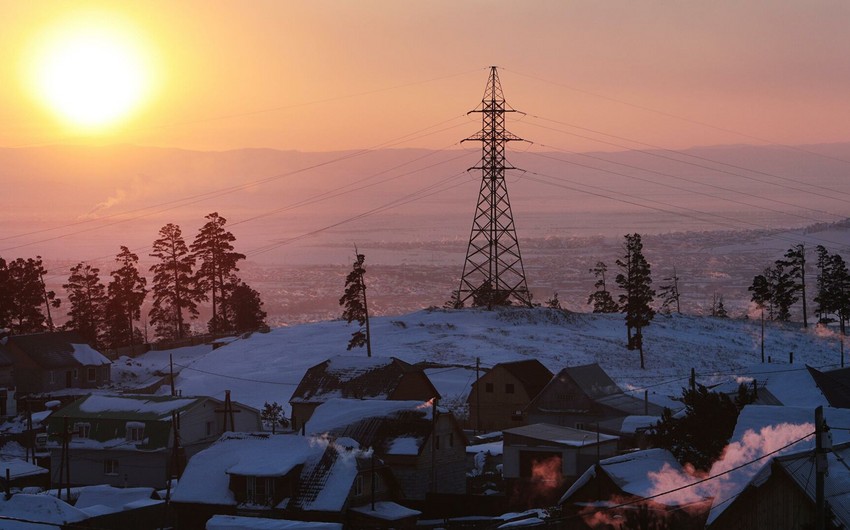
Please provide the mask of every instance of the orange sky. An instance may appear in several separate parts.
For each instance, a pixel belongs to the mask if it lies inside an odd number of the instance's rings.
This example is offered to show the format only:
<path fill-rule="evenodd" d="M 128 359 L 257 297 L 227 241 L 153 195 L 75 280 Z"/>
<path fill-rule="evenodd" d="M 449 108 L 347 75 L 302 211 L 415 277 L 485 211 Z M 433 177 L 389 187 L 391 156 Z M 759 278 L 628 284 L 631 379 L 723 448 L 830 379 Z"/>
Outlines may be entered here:
<path fill-rule="evenodd" d="M 484 90 L 487 65 L 499 64 L 505 94 L 512 105 L 531 114 L 672 148 L 759 141 L 612 101 L 619 100 L 776 142 L 791 144 L 850 141 L 850 38 L 850 4 L 843 0 L 823 1 L 740 0 L 703 2 L 563 1 L 310 1 L 229 1 L 61 2 L 0 0 L 0 80 L 0 147 L 11 147 L 65 143 L 126 143 L 210 150 L 256 147 L 318 151 L 370 147 L 454 118 L 452 129 L 412 140 L 398 146 L 442 148 L 476 131 L 477 120 L 464 124 L 460 116 L 475 106 Z M 138 111 L 110 132 L 85 136 L 63 124 L 35 98 L 22 73 L 29 53 L 49 28 L 79 16 L 101 16 L 121 22 L 143 45 L 157 73 L 156 89 Z M 508 122 L 512 131 L 535 142 L 573 150 L 613 149 L 604 145 L 540 128 L 540 121 Z"/>

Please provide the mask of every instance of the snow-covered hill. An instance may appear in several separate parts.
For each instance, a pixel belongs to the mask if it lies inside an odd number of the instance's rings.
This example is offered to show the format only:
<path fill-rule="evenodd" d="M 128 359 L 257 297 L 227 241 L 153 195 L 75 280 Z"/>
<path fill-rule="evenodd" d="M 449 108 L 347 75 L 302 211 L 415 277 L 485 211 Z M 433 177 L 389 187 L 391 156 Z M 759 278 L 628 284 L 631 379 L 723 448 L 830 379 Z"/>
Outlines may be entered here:
<path fill-rule="evenodd" d="M 447 365 L 429 372 L 445 399 L 456 399 L 472 381 L 476 357 L 485 368 L 503 361 L 536 358 L 554 372 L 568 366 L 598 362 L 622 388 L 642 394 L 647 388 L 651 399 L 664 404 L 669 396 L 677 396 L 694 368 L 699 382 L 707 384 L 755 378 L 762 384 L 772 372 L 805 371 L 805 364 L 821 368 L 840 366 L 839 342 L 831 332 L 797 324 L 765 323 L 765 355 L 774 361 L 769 365 L 760 363 L 760 321 L 679 315 L 657 316 L 645 331 L 646 370 L 640 370 L 638 352 L 625 349 L 625 327 L 621 315 L 578 314 L 540 308 L 532 309 L 507 308 L 491 311 L 472 309 L 457 310 L 427 309 L 402 316 L 374 318 L 371 323 L 374 356 L 394 356 L 409 362 L 427 361 Z M 346 352 L 346 344 L 354 328 L 343 321 L 329 321 L 274 329 L 268 333 L 256 333 L 212 351 L 207 346 L 165 352 L 152 352 L 133 360 L 121 359 L 113 368 L 115 381 L 145 378 L 125 375 L 156 370 L 167 374 L 169 353 L 174 355 L 177 388 L 185 395 L 209 395 L 221 397 L 230 389 L 234 400 L 259 408 L 267 401 L 286 403 L 307 368 L 336 355 L 366 356 L 365 348 Z M 788 366 L 790 351 L 794 354 L 794 366 Z"/>

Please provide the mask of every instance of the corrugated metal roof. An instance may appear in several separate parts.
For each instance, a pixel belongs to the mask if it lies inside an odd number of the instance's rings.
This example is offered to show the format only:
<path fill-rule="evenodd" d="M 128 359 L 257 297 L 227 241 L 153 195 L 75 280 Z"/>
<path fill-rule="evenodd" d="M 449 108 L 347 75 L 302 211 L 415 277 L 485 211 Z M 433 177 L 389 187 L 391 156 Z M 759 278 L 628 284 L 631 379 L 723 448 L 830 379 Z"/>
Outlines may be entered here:
<path fill-rule="evenodd" d="M 828 472 L 824 479 L 824 491 L 826 500 L 830 507 L 835 518 L 846 527 L 850 527 L 850 443 L 834 447 L 832 452 L 827 453 Z M 807 496 L 814 502 L 816 493 L 815 466 L 814 450 L 776 458 L 776 462 L 794 481 Z"/>
<path fill-rule="evenodd" d="M 559 445 L 572 446 L 583 446 L 595 444 L 598 436 L 600 442 L 604 442 L 619 439 L 615 436 L 595 433 L 597 432 L 588 431 L 550 424 L 539 423 L 503 430 L 504 435 L 514 435 L 551 442 Z"/>

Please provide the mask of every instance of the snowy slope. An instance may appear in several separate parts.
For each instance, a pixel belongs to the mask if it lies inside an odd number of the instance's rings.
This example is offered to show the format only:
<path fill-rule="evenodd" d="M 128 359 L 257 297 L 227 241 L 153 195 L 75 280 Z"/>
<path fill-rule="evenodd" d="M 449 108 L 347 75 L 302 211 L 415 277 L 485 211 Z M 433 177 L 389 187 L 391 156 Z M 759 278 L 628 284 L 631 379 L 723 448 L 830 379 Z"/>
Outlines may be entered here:
<path fill-rule="evenodd" d="M 658 316 L 645 331 L 646 370 L 640 370 L 638 352 L 625 349 L 625 328 L 621 315 L 578 314 L 539 308 L 535 309 L 466 310 L 424 310 L 402 316 L 374 318 L 371 323 L 374 356 L 395 356 L 409 362 L 427 361 L 464 366 L 436 369 L 431 372 L 445 399 L 453 399 L 447 392 L 464 392 L 462 381 L 472 381 L 476 357 L 480 357 L 482 367 L 488 368 L 499 362 L 536 358 L 554 372 L 568 366 L 598 362 L 622 388 L 635 391 L 641 398 L 644 388 L 657 403 L 670 402 L 664 396 L 679 395 L 693 367 L 700 383 L 708 384 L 757 378 L 760 382 L 777 367 L 760 364 L 760 326 L 758 321 L 680 315 Z M 213 351 L 195 348 L 190 356 L 184 352 L 174 360 L 178 388 L 185 395 L 210 395 L 222 398 L 225 390 L 231 390 L 233 399 L 258 408 L 266 401 L 287 402 L 306 369 L 331 357 L 341 355 L 366 356 L 365 350 L 345 351 L 353 327 L 342 321 L 328 321 L 281 328 L 241 339 Z M 774 358 L 774 364 L 788 363 L 789 352 L 794 351 L 794 364 L 783 368 L 803 371 L 805 363 L 824 369 L 839 365 L 838 343 L 835 338 L 811 328 L 805 330 L 798 324 L 767 323 L 765 335 L 765 355 Z M 167 368 L 167 354 L 152 352 L 134 360 L 128 371 L 156 364 Z M 147 355 L 157 356 L 158 364 L 147 360 Z"/>

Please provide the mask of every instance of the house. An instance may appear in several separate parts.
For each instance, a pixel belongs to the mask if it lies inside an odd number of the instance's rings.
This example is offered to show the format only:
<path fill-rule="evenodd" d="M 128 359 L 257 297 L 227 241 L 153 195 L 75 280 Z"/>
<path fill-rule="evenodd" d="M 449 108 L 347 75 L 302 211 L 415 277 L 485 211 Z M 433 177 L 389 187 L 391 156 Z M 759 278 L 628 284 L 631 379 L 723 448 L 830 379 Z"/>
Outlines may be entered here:
<path fill-rule="evenodd" d="M 512 509 L 520 509 L 551 506 L 578 477 L 598 461 L 616 454 L 618 447 L 618 437 L 563 426 L 544 424 L 532 424 L 503 431 L 503 475 Z"/>
<path fill-rule="evenodd" d="M 0 352 L 12 362 L 14 382 L 19 395 L 30 393 L 48 393 L 71 388 L 88 389 L 95 388 L 108 384 L 111 379 L 111 361 L 86 343 L 84 339 L 75 332 L 67 331 L 57 331 L 22 335 L 10 335 L 0 348 Z"/>
<path fill-rule="evenodd" d="M 663 487 L 652 480 L 653 476 L 669 470 L 682 473 L 683 469 L 670 452 L 663 449 L 650 449 L 604 459 L 585 471 L 579 479 L 564 493 L 559 502 L 564 517 L 575 522 L 574 528 L 605 528 L 604 524 L 598 527 L 595 523 L 614 520 L 634 521 L 642 517 L 654 519 L 653 524 L 661 528 L 673 528 L 685 530 L 700 530 L 704 528 L 712 502 L 711 498 L 686 499 L 673 495 L 654 497 Z"/>
<path fill-rule="evenodd" d="M 746 490 L 748 486 L 770 467 L 771 458 L 764 458 L 770 451 L 772 458 L 809 450 L 814 447 L 814 409 L 803 407 L 747 405 L 741 411 L 725 454 L 730 456 L 735 464 L 744 456 L 750 465 L 733 467 L 730 471 L 724 458 L 717 462 L 709 473 L 714 473 L 720 470 L 727 471 L 722 481 L 718 483 L 723 487 L 715 496 L 726 502 L 715 502 L 707 521 L 707 528 L 723 528 L 715 525 L 716 521 L 729 521 L 735 516 L 724 513 L 732 506 L 742 507 L 735 499 Z M 835 408 L 823 408 L 825 423 L 835 429 L 830 430 L 834 446 L 850 443 L 850 431 L 839 428 L 850 424 L 850 410 Z"/>
<path fill-rule="evenodd" d="M 434 402 L 333 399 L 316 408 L 308 427 L 313 434 L 328 433 L 335 436 L 352 438 L 365 448 L 371 448 L 389 467 L 398 483 L 404 499 L 423 502 L 428 494 L 464 494 L 466 489 L 465 466 L 467 440 L 457 421 L 451 413 L 434 405 Z"/>
<path fill-rule="evenodd" d="M 88 395 L 54 412 L 47 420 L 47 429 L 51 439 L 48 445 L 51 455 L 52 477 L 58 481 L 62 459 L 62 433 L 68 431 L 72 433 L 69 440 L 70 480 L 72 485 L 108 484 L 114 486 L 139 486 L 163 489 L 174 465 L 181 467 L 185 459 L 212 443 L 224 432 L 226 418 L 224 402 L 210 397 L 189 397 L 117 395 Z M 261 426 L 259 410 L 233 403 L 233 419 L 236 430 L 259 430 Z M 172 419 L 178 417 L 178 459 L 175 465 L 174 451 L 175 430 Z"/>
<path fill-rule="evenodd" d="M 292 408 L 292 425 L 295 430 L 302 429 L 317 406 L 332 398 L 384 400 L 414 400 L 422 402 L 441 397 L 421 368 L 416 367 L 396 358 L 339 356 L 327 360 L 308 369 L 289 401 Z"/>
<path fill-rule="evenodd" d="M 565 368 L 559 372 L 533 400 L 526 409 L 526 423 L 544 423 L 593 430 L 597 422 L 634 415 L 651 416 L 661 416 L 663 408 L 653 403 L 628 395 L 622 391 L 597 363 L 587 365 Z"/>
<path fill-rule="evenodd" d="M 366 504 L 373 498 L 382 501 L 391 499 L 392 478 L 383 464 L 371 458 L 371 453 L 364 451 L 352 440 L 285 434 L 257 433 L 226 433 L 210 447 L 198 453 L 191 459 L 172 496 L 178 527 L 185 530 L 202 529 L 213 515 L 234 516 L 253 516 L 308 521 L 344 522 L 349 508 Z"/>
<path fill-rule="evenodd" d="M 470 421 L 469 426 L 479 432 L 492 432 L 523 425 L 523 410 L 530 404 L 532 400 L 552 379 L 553 374 L 536 359 L 496 364 L 473 384 L 467 400 Z"/>
<path fill-rule="evenodd" d="M 815 454 L 811 449 L 774 458 L 769 466 L 765 466 L 730 504 L 722 514 L 713 521 L 709 528 L 729 530 L 777 530 L 803 528 L 815 528 L 816 506 Z M 850 443 L 833 447 L 826 455 L 827 472 L 824 478 L 824 496 L 826 504 L 826 528 L 850 528 L 850 468 L 846 465 L 850 455 Z"/>

